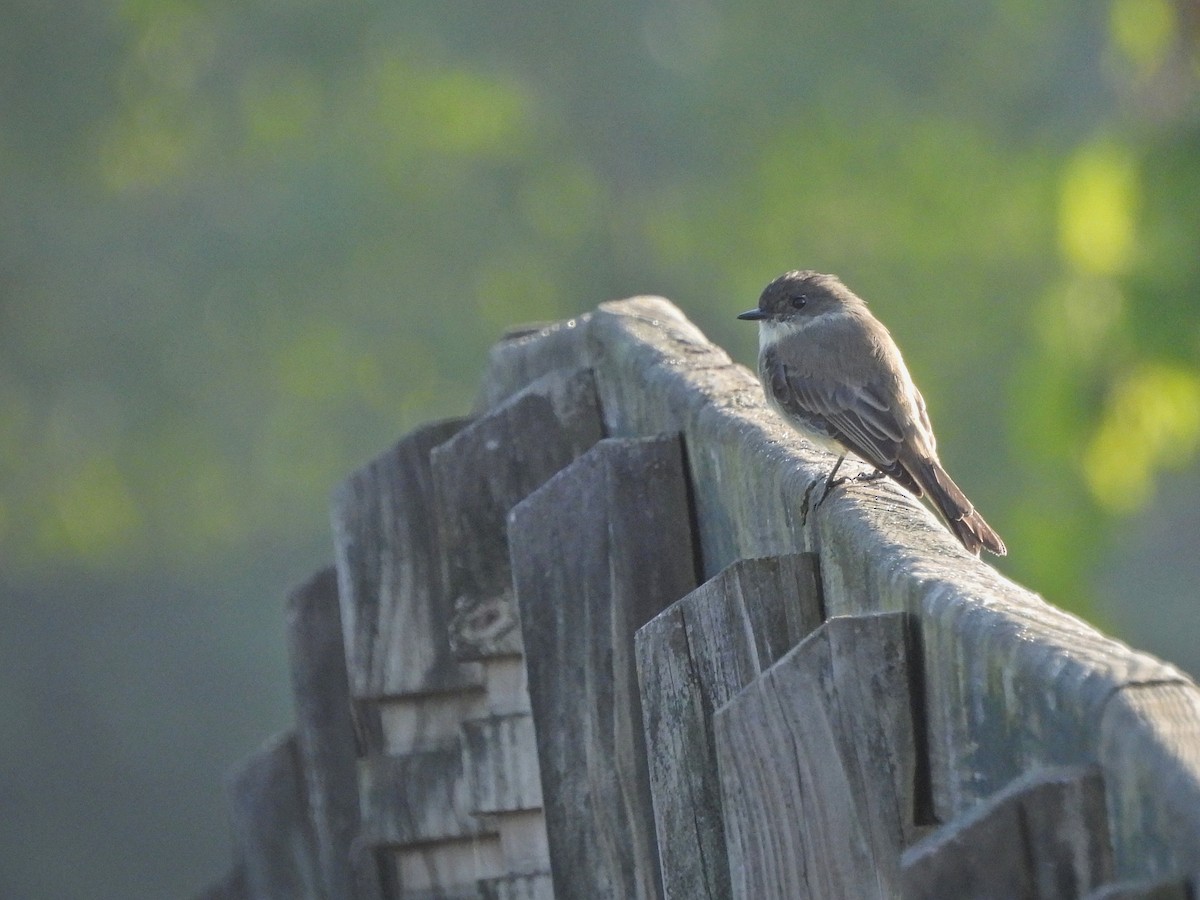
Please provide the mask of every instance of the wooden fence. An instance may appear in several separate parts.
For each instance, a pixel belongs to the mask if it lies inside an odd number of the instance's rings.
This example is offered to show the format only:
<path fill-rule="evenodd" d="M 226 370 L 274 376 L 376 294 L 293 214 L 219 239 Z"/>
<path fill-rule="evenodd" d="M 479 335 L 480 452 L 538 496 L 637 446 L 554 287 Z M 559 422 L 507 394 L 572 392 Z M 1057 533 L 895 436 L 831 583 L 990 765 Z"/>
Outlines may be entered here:
<path fill-rule="evenodd" d="M 230 874 L 203 896 L 303 900 L 623 898 L 1181 898 L 1194 896 L 1200 864 L 1200 690 L 1175 668 L 1109 638 L 969 557 L 924 508 L 891 482 L 852 484 L 809 513 L 807 499 L 830 465 L 765 410 L 758 383 L 662 298 L 614 301 L 579 319 L 511 334 L 491 351 L 475 416 L 420 428 L 339 485 L 331 503 L 336 564 L 293 593 L 288 608 L 297 726 L 244 763 L 228 780 L 236 853 Z"/>

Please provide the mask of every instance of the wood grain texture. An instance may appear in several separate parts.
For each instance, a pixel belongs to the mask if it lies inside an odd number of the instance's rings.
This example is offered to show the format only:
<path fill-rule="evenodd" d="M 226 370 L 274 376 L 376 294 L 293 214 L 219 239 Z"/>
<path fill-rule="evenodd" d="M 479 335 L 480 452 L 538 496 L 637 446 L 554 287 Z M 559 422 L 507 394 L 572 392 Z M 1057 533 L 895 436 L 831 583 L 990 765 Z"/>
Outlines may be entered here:
<path fill-rule="evenodd" d="M 475 406 L 476 414 L 481 414 L 496 407 L 537 380 L 557 370 L 574 370 L 588 367 L 589 354 L 586 344 L 586 327 L 592 315 L 586 314 L 573 319 L 514 328 L 489 350 L 486 377 L 482 380 Z"/>
<path fill-rule="evenodd" d="M 661 298 L 641 297 L 599 306 L 587 326 L 587 340 L 608 434 L 628 437 L 679 429 L 684 435 L 704 576 L 709 578 L 737 559 L 770 556 L 812 549 L 801 520 L 800 508 L 806 486 L 828 474 L 829 456 L 813 450 L 766 408 L 757 376 L 735 364 L 672 305 Z"/>
<path fill-rule="evenodd" d="M 389 875 L 386 897 L 398 900 L 479 900 L 480 893 L 477 873 L 481 870 L 490 870 L 486 878 L 494 877 L 495 849 L 494 842 L 487 839 L 466 839 L 402 848 L 387 848 L 380 851 L 381 866 Z"/>
<path fill-rule="evenodd" d="M 247 896 L 259 900 L 319 900 L 323 895 L 321 874 L 295 735 L 288 733 L 275 737 L 240 765 L 229 777 L 227 791 L 236 857 L 239 861 Z"/>
<path fill-rule="evenodd" d="M 350 476 L 333 493 L 331 513 L 346 652 L 352 695 L 359 699 L 457 690 L 480 682 L 478 666 L 460 664 L 451 654 L 448 627 L 452 611 L 442 577 L 441 545 L 432 522 L 433 491 L 429 455 L 432 448 L 454 436 L 465 424 L 465 420 L 448 420 L 417 429 L 388 451 Z"/>
<path fill-rule="evenodd" d="M 917 831 L 913 818 L 917 765 L 910 690 L 908 626 L 902 613 L 830 619 L 717 712 L 713 720 L 734 897 L 750 900 L 795 900 L 836 897 L 889 898 L 898 894 L 900 852 Z"/>
<path fill-rule="evenodd" d="M 586 369 L 550 372 L 431 451 L 431 462 L 435 491 L 434 509 L 445 550 L 447 588 L 455 613 L 450 628 L 451 645 L 458 659 L 467 660 L 521 653 L 520 632 L 512 599 L 506 516 L 513 506 L 604 436 L 593 375 Z"/>
<path fill-rule="evenodd" d="M 297 745 L 312 822 L 324 897 L 330 900 L 355 896 L 355 876 L 350 862 L 352 843 L 359 830 L 356 748 L 335 571 L 327 567 L 290 595 L 287 607 L 287 636 L 296 718 Z"/>
<path fill-rule="evenodd" d="M 1194 886 L 1183 880 L 1162 882 L 1124 882 L 1111 884 L 1087 894 L 1085 900 L 1194 900 L 1196 895 Z"/>
<path fill-rule="evenodd" d="M 479 885 L 480 900 L 555 900 L 552 880 L 549 872 L 543 873 L 521 874 L 481 881 Z"/>
<path fill-rule="evenodd" d="M 1112 878 L 1112 857 L 1106 818 L 1103 781 L 1097 767 L 1072 767 L 1043 770 L 1023 777 L 906 851 L 903 858 L 904 896 L 909 900 L 943 900 L 947 898 L 1030 898 L 1034 900 L 1075 900 Z"/>
<path fill-rule="evenodd" d="M 409 889 L 399 888 L 389 896 L 395 897 L 401 900 L 480 900 L 479 886 L 475 883 L 466 884 L 425 890 L 421 889 Z M 405 865 L 412 869 L 412 859 L 418 856 L 428 859 L 427 864 L 434 869 L 444 868 L 444 863 L 439 859 L 436 851 L 432 850 L 407 855 Z"/>
<path fill-rule="evenodd" d="M 1087 764 L 1098 759 L 1102 716 L 1112 696 L 1125 686 L 1187 680 L 1176 668 L 1105 636 L 1080 619 L 1054 607 L 954 548 L 939 532 L 923 542 L 903 533 L 886 533 L 870 523 L 852 501 L 830 499 L 830 505 L 842 504 L 841 516 L 820 519 L 823 582 L 829 610 L 867 608 L 907 609 L 918 616 L 927 685 L 926 700 L 934 806 L 939 819 L 949 820 L 1029 770 L 1047 766 Z M 1130 870 L 1122 874 L 1133 877 L 1149 873 Z M 1111 787 L 1117 773 L 1104 773 Z"/>
<path fill-rule="evenodd" d="M 474 837 L 495 832 L 486 819 L 470 815 L 470 789 L 463 769 L 461 748 L 456 745 L 397 756 L 371 756 L 362 760 L 360 766 L 360 791 L 362 799 L 363 839 L 370 846 L 409 847 L 440 841 Z"/>
<path fill-rule="evenodd" d="M 636 632 L 636 652 L 650 777 L 665 897 L 686 900 L 729 897 L 730 887 L 712 723 L 713 713 L 820 624 L 821 606 L 815 556 L 806 554 L 738 561 L 666 609 Z"/>
<path fill-rule="evenodd" d="M 462 727 L 464 764 L 470 790 L 470 809 L 473 814 L 526 811 L 540 809 L 542 804 L 535 734 L 532 717 L 528 714 L 494 716 L 465 722 Z"/>
<path fill-rule="evenodd" d="M 509 530 L 514 586 L 520 612 L 556 895 L 560 898 L 653 898 L 661 892 L 634 655 L 634 634 L 641 625 L 695 586 L 690 523 L 679 438 L 674 436 L 640 440 L 604 440 L 513 509 Z"/>
<path fill-rule="evenodd" d="M 1200 770 L 1200 690 L 1194 684 L 1166 683 L 1127 687 L 1114 694 L 1105 708 L 1098 757 L 1104 769 L 1119 871 L 1145 878 L 1159 878 L 1200 870 L 1200 782 L 1195 774 Z"/>

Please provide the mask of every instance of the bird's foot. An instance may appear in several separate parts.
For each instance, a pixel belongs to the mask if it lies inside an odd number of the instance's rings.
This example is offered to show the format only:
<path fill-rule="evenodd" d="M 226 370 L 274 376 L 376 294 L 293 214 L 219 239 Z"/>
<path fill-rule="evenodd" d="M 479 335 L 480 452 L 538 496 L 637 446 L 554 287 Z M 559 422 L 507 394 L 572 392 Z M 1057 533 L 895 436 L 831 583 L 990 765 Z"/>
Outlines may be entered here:
<path fill-rule="evenodd" d="M 819 499 L 815 505 L 814 509 L 820 508 L 834 488 L 838 487 L 854 479 L 844 476 L 837 478 L 828 478 L 824 484 L 824 488 Z"/>
<path fill-rule="evenodd" d="M 845 458 L 845 454 L 842 454 L 836 461 L 826 480 L 823 492 L 814 509 L 819 508 L 828 497 L 833 488 L 845 482 L 845 478 L 838 479 L 835 477 Z"/>
<path fill-rule="evenodd" d="M 865 472 L 852 476 L 833 477 L 840 464 L 840 460 L 827 479 L 821 496 L 813 509 L 819 508 L 834 488 L 850 482 L 859 483 L 870 483 L 886 477 L 886 473 L 877 469 L 870 472 Z"/>
<path fill-rule="evenodd" d="M 887 473 L 877 469 L 871 472 L 860 473 L 853 478 L 854 482 L 867 483 L 878 481 L 887 477 Z"/>

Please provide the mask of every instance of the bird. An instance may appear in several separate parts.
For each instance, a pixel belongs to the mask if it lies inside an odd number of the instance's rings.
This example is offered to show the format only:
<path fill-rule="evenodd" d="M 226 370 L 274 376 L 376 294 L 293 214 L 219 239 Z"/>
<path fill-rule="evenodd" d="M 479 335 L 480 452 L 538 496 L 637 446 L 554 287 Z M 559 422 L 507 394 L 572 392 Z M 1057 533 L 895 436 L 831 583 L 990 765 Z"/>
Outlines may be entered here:
<path fill-rule="evenodd" d="M 968 552 L 978 556 L 981 548 L 1003 557 L 1007 547 L 941 465 L 936 450 L 936 440 L 924 400 L 910 376 L 899 349 L 886 327 L 869 310 L 866 303 L 835 275 L 796 269 L 773 279 L 762 292 L 757 306 L 736 317 L 759 323 L 758 373 L 768 403 L 796 432 L 839 456 L 828 476 L 818 506 L 841 481 L 834 479 L 847 454 L 854 453 L 876 469 L 866 479 L 889 476 L 917 497 L 927 497 Z"/>

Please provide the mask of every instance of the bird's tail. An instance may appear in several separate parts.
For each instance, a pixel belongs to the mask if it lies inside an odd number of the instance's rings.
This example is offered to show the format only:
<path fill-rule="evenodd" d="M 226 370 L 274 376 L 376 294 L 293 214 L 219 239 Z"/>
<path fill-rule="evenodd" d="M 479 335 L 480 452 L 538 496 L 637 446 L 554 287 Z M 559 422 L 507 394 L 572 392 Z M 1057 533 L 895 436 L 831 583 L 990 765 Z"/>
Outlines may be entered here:
<path fill-rule="evenodd" d="M 977 556 L 983 548 L 996 555 L 1006 555 L 1006 547 L 1003 541 L 975 509 L 967 497 L 935 459 L 920 459 L 910 470 L 944 520 L 966 549 Z"/>

